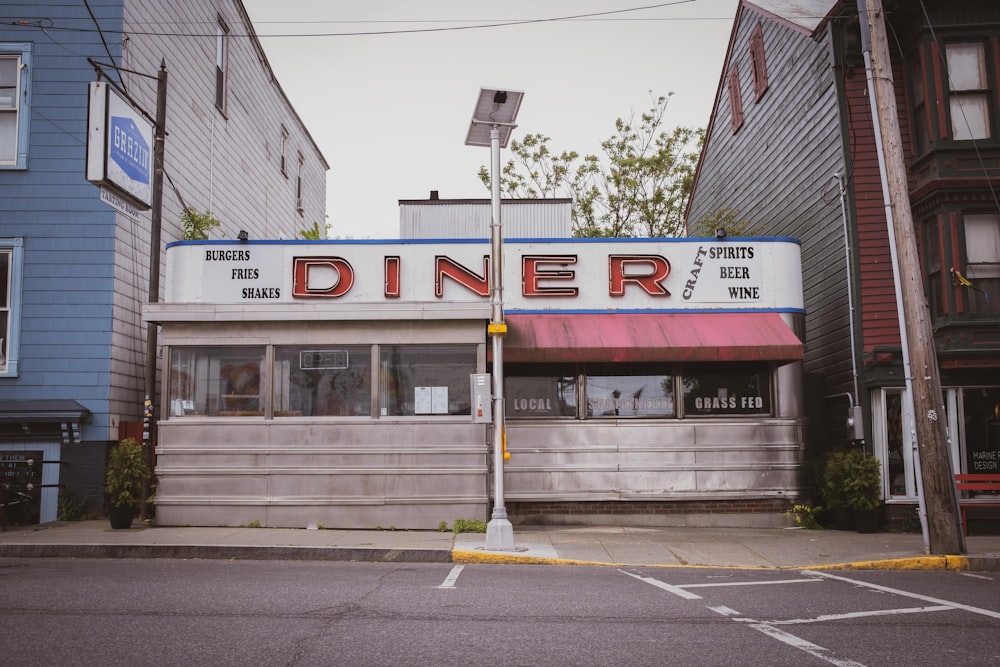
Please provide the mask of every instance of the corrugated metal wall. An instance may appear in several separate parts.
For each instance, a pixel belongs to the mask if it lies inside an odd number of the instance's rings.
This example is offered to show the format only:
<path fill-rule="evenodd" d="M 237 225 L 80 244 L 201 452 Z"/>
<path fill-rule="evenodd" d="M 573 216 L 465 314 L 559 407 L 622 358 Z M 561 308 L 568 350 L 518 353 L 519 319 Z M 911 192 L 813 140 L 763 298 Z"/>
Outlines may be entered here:
<path fill-rule="evenodd" d="M 400 239 L 451 238 L 490 238 L 491 208 L 490 201 L 473 199 L 449 200 L 430 199 L 426 200 L 400 200 Z M 572 236 L 571 199 L 547 199 L 543 200 L 504 200 L 501 204 L 501 218 L 504 238 L 567 238 Z"/>

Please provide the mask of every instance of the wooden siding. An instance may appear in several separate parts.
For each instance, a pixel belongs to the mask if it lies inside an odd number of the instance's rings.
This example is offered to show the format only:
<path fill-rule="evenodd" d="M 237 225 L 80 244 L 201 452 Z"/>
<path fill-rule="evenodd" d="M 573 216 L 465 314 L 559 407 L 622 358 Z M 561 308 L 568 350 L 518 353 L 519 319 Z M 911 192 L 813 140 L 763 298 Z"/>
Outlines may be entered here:
<path fill-rule="evenodd" d="M 33 58 L 29 72 L 31 95 L 31 119 L 25 170 L 0 170 L 0 236 L 24 239 L 18 376 L 0 381 L 0 399 L 75 399 L 93 412 L 91 420 L 83 426 L 83 437 L 107 440 L 110 419 L 107 404 L 110 370 L 111 323 L 115 243 L 114 210 L 99 201 L 97 189 L 84 179 L 84 154 L 87 113 L 87 82 L 94 79 L 94 69 L 85 58 L 108 60 L 99 36 L 91 31 L 60 31 L 58 37 L 30 28 L 12 27 L 7 20 L 0 22 L 0 43 L 33 42 Z M 42 6 L 37 2 L 6 2 L 0 8 L 3 19 L 44 16 L 58 26 L 94 26 L 83 4 L 52 3 Z M 100 21 L 110 31 L 121 30 L 122 6 L 104 4 L 93 8 Z"/>
<path fill-rule="evenodd" d="M 98 188 L 84 180 L 88 82 L 96 78 L 87 57 L 155 75 L 163 59 L 169 72 L 162 243 L 180 239 L 182 203 L 213 214 L 223 222 L 213 238 L 233 238 L 243 228 L 254 238 L 294 238 L 299 231 L 324 222 L 327 163 L 271 73 L 258 42 L 242 36 L 252 32 L 240 0 L 181 0 L 155 4 L 140 0 L 111 0 L 89 5 L 105 33 L 106 48 L 85 5 L 38 1 L 6 2 L 0 8 L 0 17 L 11 19 L 44 15 L 58 25 L 86 28 L 46 36 L 36 29 L 0 24 L 0 43 L 33 42 L 31 119 L 27 170 L 0 170 L 0 236 L 24 238 L 23 298 L 19 376 L 0 381 L 0 398 L 76 399 L 93 413 L 83 428 L 83 440 L 116 440 L 118 422 L 140 419 L 146 358 L 146 328 L 140 318 L 141 305 L 148 297 L 150 215 L 147 211 L 133 221 L 100 201 Z M 220 15 L 230 27 L 228 108 L 225 117 L 214 106 L 215 28 Z M 126 73 L 123 83 L 145 111 L 155 113 L 155 81 Z M 281 127 L 288 128 L 290 166 L 287 179 L 280 171 Z M 299 152 L 304 156 L 302 214 L 297 210 L 295 177 Z M 172 26 L 164 35 L 150 35 L 150 26 Z"/>
<path fill-rule="evenodd" d="M 725 207 L 735 209 L 739 220 L 764 227 L 764 234 L 790 236 L 802 240 L 803 287 L 807 314 L 805 319 L 806 371 L 824 375 L 832 392 L 851 389 L 850 328 L 846 262 L 839 194 L 834 173 L 846 174 L 837 103 L 836 75 L 828 35 L 818 40 L 753 12 L 750 6 L 744 5 L 734 32 L 731 50 L 721 72 L 724 78 L 735 65 L 740 73 L 743 98 L 744 125 L 734 134 L 729 122 L 730 114 L 727 87 L 720 87 L 688 212 L 688 225 Z M 768 89 L 755 102 L 751 62 L 751 33 L 760 22 L 768 74 Z"/>
<path fill-rule="evenodd" d="M 863 68 L 853 68 L 845 74 L 845 95 L 846 117 L 853 169 L 852 177 L 857 230 L 857 253 L 860 278 L 861 316 L 863 332 L 863 350 L 868 352 L 877 347 L 900 347 L 899 320 L 880 171 L 876 151 L 866 74 Z M 900 112 L 908 108 L 904 99 L 896 99 Z M 904 141 L 904 150 L 909 154 L 909 141 Z M 901 72 L 895 72 L 894 79 L 901 81 Z M 908 131 L 904 128 L 904 137 L 908 137 Z"/>

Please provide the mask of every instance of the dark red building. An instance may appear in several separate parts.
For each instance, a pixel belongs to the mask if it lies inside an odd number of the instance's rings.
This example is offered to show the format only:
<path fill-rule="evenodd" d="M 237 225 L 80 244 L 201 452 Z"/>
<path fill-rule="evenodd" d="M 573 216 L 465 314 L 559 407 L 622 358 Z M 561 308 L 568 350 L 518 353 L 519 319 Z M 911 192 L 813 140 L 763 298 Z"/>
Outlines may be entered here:
<path fill-rule="evenodd" d="M 844 426 L 851 404 L 863 410 L 865 446 L 883 461 L 883 493 L 891 518 L 911 519 L 917 491 L 902 360 L 899 318 L 879 162 L 875 147 L 868 81 L 862 53 L 857 3 L 826 0 L 740 2 L 688 211 L 689 226 L 707 217 L 801 240 L 806 317 L 805 326 L 809 454 L 813 456 L 854 439 Z M 943 390 L 953 472 L 1000 473 L 1000 85 L 1000 4 L 971 0 L 884 1 L 900 130 L 909 181 L 909 194 Z"/>

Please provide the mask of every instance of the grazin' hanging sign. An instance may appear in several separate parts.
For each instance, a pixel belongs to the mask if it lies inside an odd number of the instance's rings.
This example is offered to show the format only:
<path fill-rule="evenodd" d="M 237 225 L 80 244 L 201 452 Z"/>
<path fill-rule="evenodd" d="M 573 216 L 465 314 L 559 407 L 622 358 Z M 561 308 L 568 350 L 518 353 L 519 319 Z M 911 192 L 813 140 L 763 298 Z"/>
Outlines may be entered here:
<path fill-rule="evenodd" d="M 799 243 L 791 239 L 753 239 L 708 239 L 511 240 L 504 243 L 504 302 L 506 310 L 583 310 L 743 308 L 750 309 L 802 309 Z M 415 303 L 426 302 L 489 303 L 491 250 L 488 243 L 443 240 L 434 242 L 389 242 L 178 242 L 167 246 L 167 301 L 175 303 L 323 303 L 336 310 L 338 304 Z"/>
<path fill-rule="evenodd" d="M 146 210 L 151 207 L 152 184 L 152 150 L 154 131 L 153 123 L 148 120 L 106 82 L 91 82 L 89 95 L 86 176 L 89 181 L 107 188 L 124 197 L 141 209 Z"/>

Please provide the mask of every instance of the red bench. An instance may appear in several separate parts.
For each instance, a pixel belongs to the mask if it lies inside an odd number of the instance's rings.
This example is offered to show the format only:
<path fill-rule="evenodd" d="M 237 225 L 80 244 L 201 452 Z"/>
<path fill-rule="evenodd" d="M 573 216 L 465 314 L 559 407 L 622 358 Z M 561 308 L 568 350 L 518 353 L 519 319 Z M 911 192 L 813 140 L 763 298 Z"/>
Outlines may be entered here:
<path fill-rule="evenodd" d="M 1000 508 L 1000 474 L 955 474 L 956 488 L 959 493 L 958 501 L 961 512 L 963 533 L 967 535 L 967 522 L 966 513 L 968 508 L 975 507 Z M 962 497 L 962 492 L 993 492 L 986 496 L 978 495 L 974 497 Z"/>

